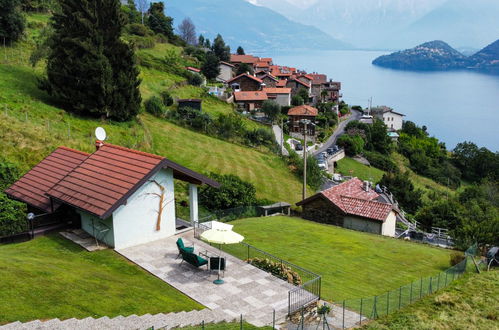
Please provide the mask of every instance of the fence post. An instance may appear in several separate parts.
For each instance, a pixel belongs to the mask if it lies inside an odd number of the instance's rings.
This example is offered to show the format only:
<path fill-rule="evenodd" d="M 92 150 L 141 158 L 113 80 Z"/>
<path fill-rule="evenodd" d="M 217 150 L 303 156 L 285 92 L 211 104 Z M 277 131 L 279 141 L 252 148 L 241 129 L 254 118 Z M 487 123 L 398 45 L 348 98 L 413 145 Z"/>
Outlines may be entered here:
<path fill-rule="evenodd" d="M 363 298 L 361 298 L 360 303 L 360 318 L 359 316 L 360 320 L 359 321 L 360 325 L 362 325 L 362 314 L 363 302 Z"/>
<path fill-rule="evenodd" d="M 302 304 L 301 313 L 301 317 L 300 321 L 301 325 L 301 329 L 305 328 L 304 327 L 304 307 Z M 300 327 L 299 325 L 298 329 Z"/>
<path fill-rule="evenodd" d="M 399 305 L 398 309 L 402 308 L 401 307 L 401 299 L 402 287 L 403 286 L 399 287 Z"/>
<path fill-rule="evenodd" d="M 240 330 L 243 330 L 243 317 L 241 313 L 240 316 Z"/>
<path fill-rule="evenodd" d="M 342 329 L 345 329 L 345 300 L 343 300 L 343 304 L 342 305 L 343 309 L 342 320 Z"/>
<path fill-rule="evenodd" d="M 422 297 L 423 283 L 423 279 L 421 276 L 420 285 L 420 300 Z"/>
<path fill-rule="evenodd" d="M 251 246 L 247 245 L 247 260 L 251 259 L 250 258 L 250 247 Z"/>
<path fill-rule="evenodd" d="M 288 316 L 292 315 L 291 314 L 291 291 L 288 291 Z"/>
<path fill-rule="evenodd" d="M 376 319 L 378 315 L 377 314 L 377 296 L 374 296 L 374 300 L 373 309 L 371 316 L 371 319 Z"/>
<path fill-rule="evenodd" d="M 202 322 L 202 330 L 206 329 L 205 328 L 204 319 Z"/>
<path fill-rule="evenodd" d="M 410 293 L 410 303 L 412 303 L 413 289 L 413 282 L 411 282 Z"/>
<path fill-rule="evenodd" d="M 387 306 L 386 313 L 388 316 L 389 312 L 389 303 L 390 291 L 388 291 L 387 294 Z"/>
<path fill-rule="evenodd" d="M 438 274 L 437 287 L 437 292 L 439 289 L 439 285 L 440 277 L 440 273 Z"/>
<path fill-rule="evenodd" d="M 275 309 L 273 309 L 273 322 L 272 329 L 275 329 Z"/>
<path fill-rule="evenodd" d="M 432 277 L 430 277 L 430 281 L 428 289 L 428 293 L 431 294 L 432 292 Z"/>
<path fill-rule="evenodd" d="M 446 269 L 445 273 L 446 277 L 445 275 L 445 288 L 447 286 L 447 282 L 448 272 Z"/>

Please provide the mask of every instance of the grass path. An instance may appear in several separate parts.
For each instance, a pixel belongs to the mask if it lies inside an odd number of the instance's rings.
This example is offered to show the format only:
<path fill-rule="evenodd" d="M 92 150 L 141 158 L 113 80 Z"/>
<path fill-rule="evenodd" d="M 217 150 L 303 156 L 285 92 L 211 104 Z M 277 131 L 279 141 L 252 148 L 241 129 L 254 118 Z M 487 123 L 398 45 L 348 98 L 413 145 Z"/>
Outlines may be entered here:
<path fill-rule="evenodd" d="M 35 319 L 58 319 L 110 316 L 138 314 L 137 315 L 186 311 L 203 308 L 203 307 L 164 282 L 149 274 L 111 250 L 100 251 L 90 253 L 56 234 L 23 243 L 0 246 L 0 324 L 19 320 L 24 322 Z"/>
<path fill-rule="evenodd" d="M 279 216 L 274 217 L 242 219 L 232 222 L 235 231 L 244 235 L 246 242 L 275 255 L 323 276 L 322 285 L 322 294 L 325 299 L 336 301 L 377 295 L 397 288 L 421 277 L 431 276 L 448 268 L 450 251 L 372 234 L 349 230 L 334 226 L 320 224 L 296 218 Z"/>

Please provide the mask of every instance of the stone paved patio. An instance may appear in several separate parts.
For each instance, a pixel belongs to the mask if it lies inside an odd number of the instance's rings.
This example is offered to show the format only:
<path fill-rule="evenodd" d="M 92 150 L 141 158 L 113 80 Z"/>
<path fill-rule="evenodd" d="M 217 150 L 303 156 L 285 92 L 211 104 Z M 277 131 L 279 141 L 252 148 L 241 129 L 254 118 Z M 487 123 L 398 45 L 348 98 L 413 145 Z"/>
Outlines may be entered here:
<path fill-rule="evenodd" d="M 288 292 L 293 286 L 257 268 L 229 255 L 223 254 L 227 259 L 227 268 L 224 279 L 225 283 L 221 285 L 216 285 L 212 283 L 216 276 L 216 272 L 210 273 L 204 265 L 198 269 L 184 262 L 181 265 L 181 259 L 176 259 L 178 255 L 176 244 L 177 237 L 182 237 L 186 245 L 194 244 L 196 253 L 207 250 L 214 255 L 218 255 L 218 250 L 193 237 L 193 231 L 186 233 L 149 243 L 116 251 L 125 257 L 210 309 L 221 311 L 236 318 L 242 314 L 245 320 L 255 325 L 260 326 L 272 323 L 273 310 L 276 310 L 276 319 L 281 319 L 287 314 L 288 302 Z"/>

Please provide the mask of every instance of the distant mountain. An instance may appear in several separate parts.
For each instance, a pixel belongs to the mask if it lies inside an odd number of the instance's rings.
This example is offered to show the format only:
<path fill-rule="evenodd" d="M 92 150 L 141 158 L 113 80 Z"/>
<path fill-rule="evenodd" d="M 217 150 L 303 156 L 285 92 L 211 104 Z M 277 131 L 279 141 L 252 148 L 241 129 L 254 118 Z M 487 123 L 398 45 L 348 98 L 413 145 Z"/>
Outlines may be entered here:
<path fill-rule="evenodd" d="M 191 18 L 197 28 L 197 32 L 213 39 L 219 32 L 234 50 L 239 44 L 248 52 L 261 52 L 275 50 L 317 49 L 321 50 L 344 49 L 352 49 L 351 45 L 336 39 L 315 27 L 294 22 L 267 8 L 255 5 L 243 0 L 167 0 L 166 5 L 166 13 L 174 18 L 175 25 L 179 24 L 185 17 Z"/>
<path fill-rule="evenodd" d="M 428 40 L 444 40 L 458 47 L 465 47 L 478 48 L 499 37 L 499 0 L 311 0 L 307 1 L 297 0 L 246 0 L 272 9 L 295 21 L 316 26 L 325 32 L 341 40 L 347 40 L 359 48 L 400 49 L 407 48 Z"/>
<path fill-rule="evenodd" d="M 467 63 L 467 59 L 466 57 L 443 41 L 431 41 L 410 49 L 378 57 L 373 62 L 374 65 L 396 69 L 413 70 L 446 70 L 457 69 L 465 67 Z"/>
<path fill-rule="evenodd" d="M 469 58 L 468 63 L 469 61 L 469 68 L 492 72 L 495 73 L 499 73 L 499 39 L 493 43 L 489 45 Z"/>

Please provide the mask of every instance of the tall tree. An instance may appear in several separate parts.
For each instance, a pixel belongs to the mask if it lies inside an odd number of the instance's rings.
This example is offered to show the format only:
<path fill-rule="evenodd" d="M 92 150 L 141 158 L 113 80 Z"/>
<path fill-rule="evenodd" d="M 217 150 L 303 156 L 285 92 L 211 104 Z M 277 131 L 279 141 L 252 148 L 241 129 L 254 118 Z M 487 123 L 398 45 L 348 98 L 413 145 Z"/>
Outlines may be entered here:
<path fill-rule="evenodd" d="M 194 24 L 190 18 L 185 18 L 182 22 L 178 27 L 179 32 L 181 37 L 187 44 L 191 45 L 195 45 L 197 41 L 196 38 L 196 29 Z"/>
<path fill-rule="evenodd" d="M 170 17 L 165 15 L 164 10 L 165 12 L 164 2 L 152 2 L 149 9 L 148 13 L 147 24 L 155 33 L 160 33 L 166 36 L 170 39 L 173 39 L 174 35 L 173 30 L 173 19 Z"/>
<path fill-rule="evenodd" d="M 209 80 L 213 80 L 214 79 L 220 74 L 219 61 L 218 57 L 212 52 L 208 52 L 206 55 L 205 60 L 202 65 L 201 70 L 201 71 L 205 77 Z"/>
<path fill-rule="evenodd" d="M 250 65 L 246 63 L 242 63 L 237 67 L 236 74 L 236 75 L 245 74 L 243 73 L 248 73 L 252 75 L 254 72 L 253 66 Z"/>
<path fill-rule="evenodd" d="M 25 28 L 25 20 L 21 13 L 19 0 L 0 0 L 0 42 L 9 44 L 18 40 L 22 35 Z"/>
<path fill-rule="evenodd" d="M 135 0 L 135 3 L 136 7 L 140 13 L 141 15 L 141 23 L 144 24 L 144 17 L 147 11 L 148 7 L 148 1 L 146 0 Z"/>
<path fill-rule="evenodd" d="M 199 35 L 198 42 L 198 46 L 200 47 L 204 47 L 205 43 L 205 39 L 203 35 L 201 35 L 203 34 Z"/>
<path fill-rule="evenodd" d="M 47 63 L 47 80 L 42 86 L 64 106 L 71 111 L 82 114 L 90 114 L 107 117 L 122 121 L 132 119 L 138 112 L 140 107 L 141 99 L 139 88 L 140 82 L 138 69 L 132 47 L 121 39 L 121 35 L 126 19 L 121 10 L 119 0 L 60 0 L 61 10 L 53 15 L 52 22 L 54 33 L 50 42 L 51 48 Z"/>
<path fill-rule="evenodd" d="M 214 38 L 212 49 L 216 56 L 218 57 L 220 61 L 230 61 L 230 47 L 226 45 L 224 39 L 219 33 L 215 39 Z"/>
<path fill-rule="evenodd" d="M 236 49 L 238 50 L 236 51 L 238 55 L 245 55 L 245 53 L 244 49 L 240 46 Z"/>

